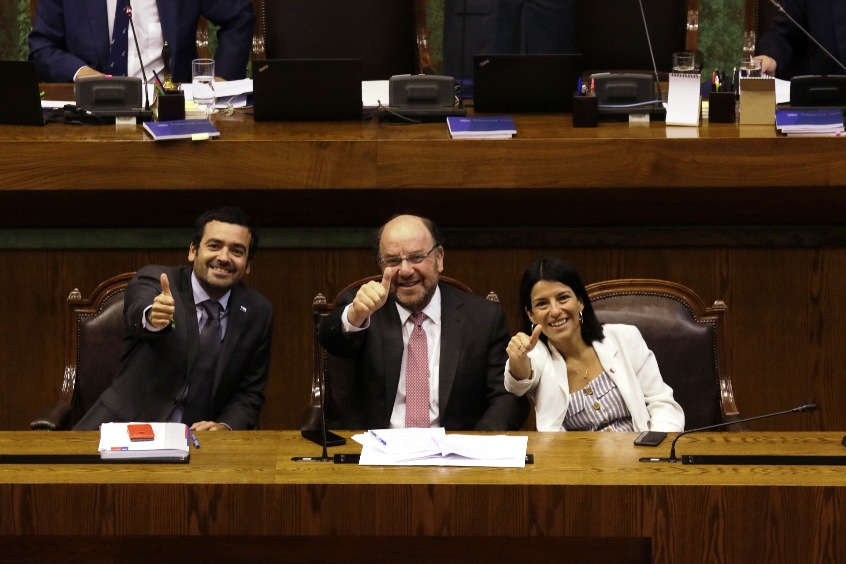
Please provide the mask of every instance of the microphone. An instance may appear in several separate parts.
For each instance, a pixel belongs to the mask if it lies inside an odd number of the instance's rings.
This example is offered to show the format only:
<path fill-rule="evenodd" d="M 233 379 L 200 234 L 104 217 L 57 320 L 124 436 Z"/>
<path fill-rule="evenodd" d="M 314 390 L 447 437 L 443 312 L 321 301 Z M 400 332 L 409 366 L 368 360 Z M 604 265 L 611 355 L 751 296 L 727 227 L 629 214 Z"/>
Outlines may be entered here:
<path fill-rule="evenodd" d="M 660 92 L 660 80 L 655 59 L 649 31 L 642 0 L 638 0 L 639 7 L 641 13 L 651 59 L 655 78 L 655 84 L 653 88 L 653 92 L 657 92 L 657 99 L 661 99 Z"/>
<path fill-rule="evenodd" d="M 133 37 L 138 57 L 142 75 L 144 88 L 145 108 L 146 111 L 150 111 L 149 93 L 147 79 L 144 65 L 138 41 L 137 40 L 137 35 L 135 31 L 130 0 L 126 0 L 125 10 L 133 33 Z"/>
<path fill-rule="evenodd" d="M 791 16 L 786 11 L 777 0 L 769 0 L 772 5 L 794 25 L 810 40 L 820 49 L 846 73 L 846 66 L 813 37 L 810 33 Z"/>
<path fill-rule="evenodd" d="M 330 457 L 328 453 L 328 447 L 332 442 L 332 446 L 338 446 L 346 443 L 346 439 L 335 434 L 327 430 L 325 398 L 326 388 L 322 370 L 320 370 L 319 382 L 316 382 L 319 397 L 320 429 L 301 429 L 301 433 L 304 437 L 317 443 L 322 446 L 322 451 L 321 456 L 317 457 L 311 456 L 294 456 L 291 460 L 297 462 L 335 462 L 335 457 Z M 314 310 L 313 314 L 314 320 L 314 340 L 318 340 L 320 312 Z M 322 353 L 315 347 L 315 366 L 318 366 L 317 357 Z M 336 456 L 342 457 L 345 455 L 337 455 Z"/>
<path fill-rule="evenodd" d="M 669 458 L 653 458 L 647 457 L 639 459 L 642 462 L 669 462 L 674 463 L 681 462 L 681 459 L 677 458 L 675 452 L 676 442 L 683 436 L 691 433 L 722 428 L 736 424 L 744 423 L 760 419 L 793 413 L 811 412 L 817 410 L 817 406 L 814 402 L 787 410 L 742 419 L 734 421 L 725 422 L 684 431 L 676 436 L 672 443 Z"/>

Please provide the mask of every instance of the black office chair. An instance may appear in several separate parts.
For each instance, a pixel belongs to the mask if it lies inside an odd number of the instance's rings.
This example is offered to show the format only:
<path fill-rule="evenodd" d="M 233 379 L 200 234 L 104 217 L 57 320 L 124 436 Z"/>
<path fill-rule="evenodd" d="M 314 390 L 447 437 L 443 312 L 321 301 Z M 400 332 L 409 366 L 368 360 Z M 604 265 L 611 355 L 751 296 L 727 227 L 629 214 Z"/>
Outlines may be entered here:
<path fill-rule="evenodd" d="M 428 28 L 422 23 L 418 29 L 417 9 L 426 10 L 414 0 L 264 0 L 264 38 L 267 58 L 357 58 L 362 60 L 362 79 L 367 80 L 388 80 L 392 75 L 414 74 L 431 65 L 431 57 L 427 52 L 429 43 Z M 421 63 L 421 53 L 427 62 Z"/>
<path fill-rule="evenodd" d="M 582 68 L 588 71 L 612 70 L 621 71 L 653 71 L 653 65 L 639 4 L 637 0 L 576 0 L 576 36 L 577 52 L 582 53 Z M 643 4 L 657 67 L 660 72 L 669 72 L 672 64 L 672 53 L 686 50 L 686 37 L 688 0 L 643 0 Z"/>
<path fill-rule="evenodd" d="M 74 289 L 67 299 L 65 366 L 58 400 L 48 406 L 30 423 L 33 430 L 70 430 L 96 401 L 104 390 L 110 385 L 117 370 L 121 352 L 124 333 L 123 306 L 126 286 L 136 273 L 130 272 L 115 276 L 101 283 L 88 298 L 83 298 L 78 289 Z"/>
<path fill-rule="evenodd" d="M 686 430 L 741 419 L 735 402 L 727 357 L 728 341 L 725 322 L 726 304 L 719 300 L 709 307 L 689 288 L 669 281 L 646 279 L 622 279 L 589 284 L 586 288 L 594 309 L 601 323 L 622 323 L 637 326 L 656 358 L 664 380 L 673 390 L 674 396 L 685 412 Z"/>

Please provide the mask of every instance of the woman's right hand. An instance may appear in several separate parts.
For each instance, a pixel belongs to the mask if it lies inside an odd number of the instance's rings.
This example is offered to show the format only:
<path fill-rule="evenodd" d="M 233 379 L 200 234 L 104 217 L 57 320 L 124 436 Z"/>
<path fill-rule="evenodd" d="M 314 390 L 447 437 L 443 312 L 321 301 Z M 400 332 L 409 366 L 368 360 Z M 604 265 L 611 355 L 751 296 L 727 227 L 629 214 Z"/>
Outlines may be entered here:
<path fill-rule="evenodd" d="M 509 367 L 511 375 L 518 380 L 524 380 L 532 377 L 532 372 L 531 361 L 527 354 L 536 346 L 542 331 L 542 326 L 539 324 L 534 327 L 531 336 L 521 332 L 513 336 L 509 342 L 506 349 L 509 359 Z"/>

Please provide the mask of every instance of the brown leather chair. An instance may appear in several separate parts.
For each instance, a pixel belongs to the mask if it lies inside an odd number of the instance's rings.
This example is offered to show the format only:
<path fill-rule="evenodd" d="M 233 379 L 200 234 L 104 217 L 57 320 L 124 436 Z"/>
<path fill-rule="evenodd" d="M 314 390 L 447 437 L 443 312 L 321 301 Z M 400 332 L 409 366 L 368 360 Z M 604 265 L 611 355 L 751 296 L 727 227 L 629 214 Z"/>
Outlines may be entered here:
<path fill-rule="evenodd" d="M 304 413 L 301 426 L 302 429 L 321 429 L 321 392 L 326 392 L 323 396 L 327 423 L 330 427 L 334 421 L 339 420 L 344 406 L 348 400 L 355 372 L 353 359 L 340 358 L 330 354 L 319 344 L 318 330 L 321 320 L 336 308 L 342 294 L 373 280 L 381 280 L 381 275 L 365 278 L 351 283 L 338 293 L 333 302 L 328 303 L 324 295 L 318 292 L 312 303 L 313 331 L 313 369 L 310 402 Z M 467 285 L 450 277 L 440 276 L 440 282 L 449 284 L 469 293 L 474 293 Z M 485 296 L 489 301 L 500 303 L 496 293 L 492 291 Z"/>
<path fill-rule="evenodd" d="M 32 430 L 69 430 L 81 418 L 110 384 L 116 372 L 120 357 L 124 332 L 123 309 L 125 289 L 135 273 L 130 272 L 115 276 L 101 283 L 88 298 L 82 298 L 79 289 L 74 289 L 67 298 L 66 334 L 67 338 L 65 368 L 58 400 L 47 407 L 31 424 Z"/>
<path fill-rule="evenodd" d="M 664 379 L 674 392 L 674 396 L 685 411 L 687 430 L 739 419 L 727 362 L 728 339 L 725 322 L 726 304 L 719 300 L 709 307 L 689 288 L 669 281 L 646 279 L 624 279 L 600 282 L 588 285 L 586 289 L 596 313 L 601 323 L 624 323 L 638 327 L 649 348 L 653 351 Z"/>

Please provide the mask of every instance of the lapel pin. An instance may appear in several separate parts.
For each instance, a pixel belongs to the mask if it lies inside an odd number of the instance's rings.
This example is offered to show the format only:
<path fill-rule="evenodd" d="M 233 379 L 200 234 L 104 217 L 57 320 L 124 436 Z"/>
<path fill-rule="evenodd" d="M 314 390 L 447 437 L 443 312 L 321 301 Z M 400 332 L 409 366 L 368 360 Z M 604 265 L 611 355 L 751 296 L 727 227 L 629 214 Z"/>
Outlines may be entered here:
<path fill-rule="evenodd" d="M 247 312 L 247 308 L 245 306 L 241 305 L 240 307 L 240 311 L 245 313 Z"/>

